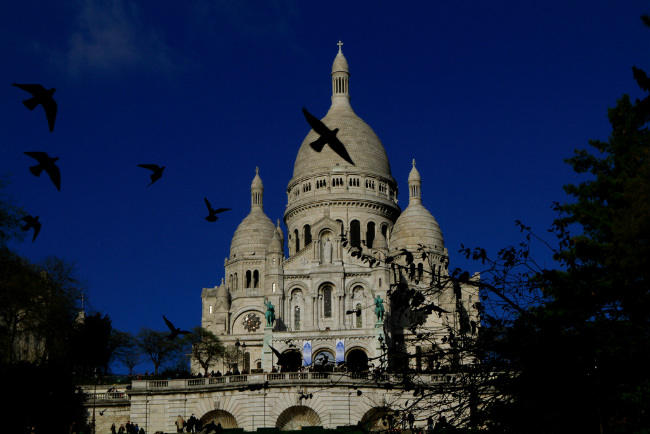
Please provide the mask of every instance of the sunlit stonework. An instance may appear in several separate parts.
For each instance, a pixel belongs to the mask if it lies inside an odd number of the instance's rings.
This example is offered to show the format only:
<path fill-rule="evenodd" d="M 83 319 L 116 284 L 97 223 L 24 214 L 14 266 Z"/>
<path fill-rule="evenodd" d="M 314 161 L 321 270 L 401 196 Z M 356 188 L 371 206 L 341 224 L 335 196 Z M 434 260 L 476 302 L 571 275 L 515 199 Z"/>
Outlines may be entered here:
<path fill-rule="evenodd" d="M 319 154 L 309 145 L 319 137 L 312 129 L 298 148 L 292 178 L 288 181 L 284 226 L 271 220 L 263 211 L 263 161 L 255 170 L 251 185 L 251 209 L 233 235 L 221 285 L 202 290 L 202 326 L 217 335 L 236 355 L 218 360 L 211 368 L 214 374 L 239 371 L 240 375 L 160 382 L 135 383 L 131 395 L 131 417 L 144 419 L 156 412 L 148 431 L 172 429 L 176 414 L 195 414 L 205 424 L 213 420 L 225 427 L 240 427 L 250 431 L 263 426 L 290 429 L 313 425 L 329 427 L 361 423 L 369 429 L 382 429 L 381 418 L 395 406 L 404 404 L 365 375 L 380 368 L 383 373 L 409 365 L 415 372 L 434 372 L 433 359 L 417 356 L 427 350 L 408 330 L 409 320 L 395 306 L 390 294 L 397 276 L 386 266 L 371 267 L 350 253 L 349 246 L 361 247 L 365 253 L 381 259 L 403 249 L 414 251 L 426 245 L 427 261 L 417 258 L 411 266 L 411 284 L 425 288 L 447 276 L 449 262 L 440 227 L 421 199 L 422 180 L 414 161 L 408 180 L 408 203 L 403 211 L 398 204 L 398 190 L 385 149 L 371 127 L 355 114 L 350 104 L 350 72 L 340 45 L 331 70 L 332 92 L 331 107 L 321 121 L 336 133 L 355 164 L 349 164 L 326 145 Z M 445 313 L 426 316 L 424 326 L 433 333 L 459 329 L 474 333 L 478 322 L 476 293 L 464 287 L 448 288 L 436 296 L 435 304 Z M 394 348 L 406 349 L 413 357 L 392 358 L 386 355 Z M 290 362 L 283 372 L 279 372 L 277 353 Z M 362 381 L 366 384 L 363 394 L 351 393 Z M 191 369 L 198 374 L 199 366 L 194 362 Z M 305 122 L 295 128 L 309 128 Z"/>

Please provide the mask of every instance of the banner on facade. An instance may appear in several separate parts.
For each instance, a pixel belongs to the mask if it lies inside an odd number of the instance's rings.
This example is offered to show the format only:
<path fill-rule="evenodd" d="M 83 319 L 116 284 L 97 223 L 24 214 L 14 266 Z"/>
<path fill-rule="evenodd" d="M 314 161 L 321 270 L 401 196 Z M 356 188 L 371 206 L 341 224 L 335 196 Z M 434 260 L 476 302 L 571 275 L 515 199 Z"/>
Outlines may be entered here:
<path fill-rule="evenodd" d="M 344 363 L 345 359 L 345 346 L 344 339 L 337 339 L 336 342 L 335 353 L 336 351 L 335 357 L 336 363 L 339 364 Z"/>
<path fill-rule="evenodd" d="M 302 351 L 303 365 L 304 366 L 310 366 L 312 363 L 312 346 L 311 341 L 303 341 Z"/>

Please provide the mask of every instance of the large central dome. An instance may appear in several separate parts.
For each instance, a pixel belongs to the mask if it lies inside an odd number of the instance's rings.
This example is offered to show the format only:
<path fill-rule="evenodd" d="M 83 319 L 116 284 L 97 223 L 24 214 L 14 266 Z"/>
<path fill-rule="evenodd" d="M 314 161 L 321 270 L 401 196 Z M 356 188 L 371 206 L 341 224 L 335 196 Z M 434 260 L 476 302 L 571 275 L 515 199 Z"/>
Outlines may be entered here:
<path fill-rule="evenodd" d="M 295 161 L 293 176 L 293 182 L 319 174 L 328 173 L 335 169 L 367 174 L 392 179 L 389 161 L 385 150 L 381 142 L 370 126 L 355 114 L 350 105 L 348 64 L 340 48 L 332 66 L 332 80 L 333 90 L 331 107 L 322 121 L 329 129 L 339 128 L 337 136 L 344 145 L 355 165 L 351 165 L 332 150 L 329 145 L 325 145 L 320 153 L 316 151 L 309 145 L 320 137 L 312 129 L 302 143 Z"/>

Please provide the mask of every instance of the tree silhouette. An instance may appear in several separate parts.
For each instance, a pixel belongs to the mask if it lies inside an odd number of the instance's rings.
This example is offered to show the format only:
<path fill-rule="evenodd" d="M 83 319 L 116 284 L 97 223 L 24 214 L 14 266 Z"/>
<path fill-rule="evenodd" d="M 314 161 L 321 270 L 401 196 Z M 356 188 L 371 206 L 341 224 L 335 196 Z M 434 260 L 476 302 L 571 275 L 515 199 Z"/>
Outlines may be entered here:
<path fill-rule="evenodd" d="M 495 253 L 461 245 L 460 253 L 481 265 L 480 278 L 460 269 L 439 273 L 433 260 L 421 273 L 415 264 L 431 258 L 426 245 L 415 251 L 397 251 L 384 258 L 361 246 L 347 248 L 350 254 L 373 267 L 389 267 L 392 272 L 390 327 L 405 327 L 418 341 L 393 342 L 384 348 L 388 369 L 403 375 L 375 375 L 375 383 L 386 388 L 390 403 L 422 420 L 430 415 L 453 426 L 480 428 L 499 433 L 616 432 L 646 432 L 650 424 L 650 378 L 646 373 L 650 360 L 650 286 L 647 279 L 650 268 L 650 156 L 650 96 L 650 81 L 644 71 L 635 67 L 632 75 L 647 96 L 634 102 L 624 95 L 608 113 L 613 132 L 607 141 L 589 141 L 595 152 L 580 149 L 567 161 L 577 173 L 588 173 L 587 181 L 564 188 L 576 201 L 552 206 L 559 215 L 548 231 L 548 240 L 518 220 L 515 224 L 524 238 L 520 244 L 506 247 Z M 476 288 L 477 301 L 481 322 L 474 321 L 470 312 L 462 312 L 469 304 L 456 303 L 457 328 L 434 329 L 427 322 L 430 315 L 446 315 L 440 302 L 442 291 L 450 285 L 459 296 L 462 288 Z M 551 269 L 532 256 L 542 245 L 556 261 Z M 650 26 L 650 18 L 646 15 L 643 22 Z"/>

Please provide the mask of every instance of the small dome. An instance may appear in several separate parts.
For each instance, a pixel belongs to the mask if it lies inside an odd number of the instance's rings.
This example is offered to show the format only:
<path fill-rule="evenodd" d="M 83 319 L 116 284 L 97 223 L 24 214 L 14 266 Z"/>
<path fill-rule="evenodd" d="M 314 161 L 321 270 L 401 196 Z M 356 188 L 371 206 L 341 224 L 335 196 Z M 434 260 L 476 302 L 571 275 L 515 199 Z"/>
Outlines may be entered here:
<path fill-rule="evenodd" d="M 276 232 L 275 226 L 269 218 L 264 213 L 261 209 L 254 209 L 239 225 L 234 234 L 231 242 L 230 255 L 231 259 L 236 255 L 257 253 L 258 254 L 266 252 L 269 246 L 269 243 Z"/>
<path fill-rule="evenodd" d="M 268 247 L 268 252 L 271 253 L 278 253 L 282 254 L 283 252 L 283 247 L 282 242 L 280 238 L 280 235 L 277 230 L 276 230 L 272 237 Z"/>
<path fill-rule="evenodd" d="M 230 256 L 231 259 L 237 255 L 258 253 L 261 254 L 267 251 L 269 243 L 277 231 L 276 227 L 263 211 L 263 184 L 259 174 L 259 169 L 256 167 L 256 174 L 251 185 L 251 210 L 248 216 L 244 218 L 236 230 L 231 241 Z"/>
<path fill-rule="evenodd" d="M 385 237 L 380 231 L 376 236 L 374 241 L 373 244 L 373 248 L 379 250 L 388 250 L 388 245 Z"/>
<path fill-rule="evenodd" d="M 229 298 L 229 294 L 228 289 L 224 282 L 222 282 L 216 289 L 216 297 L 221 298 Z"/>
<path fill-rule="evenodd" d="M 409 203 L 407 207 L 398 218 L 393 226 L 390 238 L 390 251 L 404 248 L 410 251 L 415 251 L 421 245 L 425 246 L 427 249 L 444 251 L 444 242 L 441 230 L 437 222 L 431 213 L 422 205 L 421 198 L 421 180 L 420 175 L 415 166 L 415 160 L 413 160 L 413 166 L 408 178 L 409 192 Z"/>
<path fill-rule="evenodd" d="M 408 207 L 404 210 L 393 226 L 390 237 L 390 251 L 404 248 L 410 251 L 416 251 L 420 244 L 424 245 L 427 249 L 444 251 L 444 242 L 441 230 L 437 222 L 431 213 L 420 203 L 410 203 Z"/>

